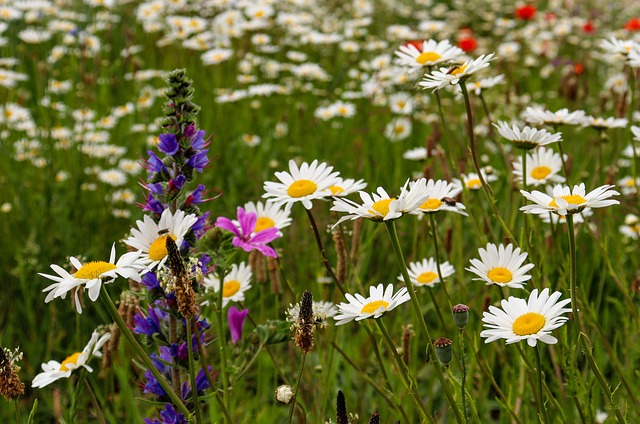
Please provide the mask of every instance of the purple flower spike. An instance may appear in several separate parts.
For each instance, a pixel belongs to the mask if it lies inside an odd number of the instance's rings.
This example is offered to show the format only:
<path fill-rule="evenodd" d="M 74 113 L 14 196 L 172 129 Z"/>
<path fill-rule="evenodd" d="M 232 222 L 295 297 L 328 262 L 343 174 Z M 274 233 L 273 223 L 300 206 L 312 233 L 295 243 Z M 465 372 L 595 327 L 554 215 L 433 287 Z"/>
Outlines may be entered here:
<path fill-rule="evenodd" d="M 206 149 L 201 151 L 193 156 L 188 160 L 187 165 L 191 167 L 197 171 L 202 173 L 205 167 L 208 165 L 209 161 L 208 156 L 207 158 L 208 149 Z"/>
<path fill-rule="evenodd" d="M 234 345 L 241 337 L 245 319 L 248 313 L 249 309 L 239 310 L 234 306 L 231 306 L 228 310 L 228 322 L 230 330 L 231 337 L 231 341 Z"/>
<path fill-rule="evenodd" d="M 165 173 L 169 173 L 166 167 L 162 161 L 152 150 L 148 150 L 149 158 L 146 162 L 146 166 L 149 171 L 152 172 Z"/>
<path fill-rule="evenodd" d="M 159 141 L 158 148 L 163 152 L 172 157 L 178 151 L 180 146 L 175 135 L 170 133 L 168 134 L 159 134 Z"/>
<path fill-rule="evenodd" d="M 218 217 L 214 226 L 222 228 L 233 233 L 235 236 L 232 241 L 233 246 L 242 248 L 246 253 L 256 249 L 266 256 L 277 257 L 275 250 L 266 244 L 281 236 L 278 228 L 274 227 L 270 228 L 254 233 L 258 216 L 252 212 L 246 213 L 242 206 L 237 209 L 239 227 L 226 217 Z"/>

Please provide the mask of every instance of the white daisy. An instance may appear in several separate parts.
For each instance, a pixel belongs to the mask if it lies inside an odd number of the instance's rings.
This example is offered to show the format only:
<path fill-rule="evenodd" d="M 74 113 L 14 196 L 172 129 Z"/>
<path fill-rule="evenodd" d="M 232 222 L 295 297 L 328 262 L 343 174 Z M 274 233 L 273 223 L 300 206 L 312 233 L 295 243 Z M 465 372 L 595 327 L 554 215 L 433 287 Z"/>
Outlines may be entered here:
<path fill-rule="evenodd" d="M 462 187 L 462 186 L 462 182 L 464 184 L 468 190 L 479 190 L 483 187 L 480 179 L 477 173 L 472 172 L 468 174 L 461 174 L 462 180 L 461 184 L 460 180 L 456 178 L 452 179 L 453 184 Z M 485 182 L 488 183 L 496 181 L 498 179 L 497 175 L 493 174 L 489 174 L 483 169 L 481 169 L 482 176 Z"/>
<path fill-rule="evenodd" d="M 296 202 L 300 201 L 306 209 L 312 209 L 312 200 L 321 198 L 326 195 L 325 191 L 335 183 L 339 174 L 337 171 L 332 173 L 333 167 L 321 162 L 319 165 L 316 159 L 310 164 L 304 162 L 299 168 L 293 160 L 289 160 L 289 172 L 276 172 L 275 175 L 281 182 L 264 182 L 264 189 L 266 192 L 263 197 L 268 198 L 268 202 L 273 202 L 280 205 L 290 205 Z"/>
<path fill-rule="evenodd" d="M 411 135 L 412 129 L 412 123 L 410 119 L 406 117 L 396 117 L 387 124 L 384 131 L 384 135 L 392 142 L 399 141 L 405 139 Z"/>
<path fill-rule="evenodd" d="M 624 225 L 621 225 L 619 228 L 620 233 L 625 236 L 631 239 L 636 240 L 640 237 L 640 218 L 633 214 L 626 214 Z"/>
<path fill-rule="evenodd" d="M 342 302 L 338 306 L 339 314 L 333 317 L 337 321 L 335 325 L 342 325 L 354 320 L 358 321 L 372 317 L 377 318 L 386 312 L 392 310 L 397 306 L 410 300 L 410 296 L 407 291 L 406 287 L 401 288 L 397 293 L 393 294 L 393 284 L 389 284 L 385 289 L 383 284 L 370 287 L 370 294 L 368 298 L 356 293 L 354 296 L 348 293 L 345 296 L 349 303 Z"/>
<path fill-rule="evenodd" d="M 558 215 L 554 213 L 549 212 L 545 214 L 539 214 L 538 217 L 544 222 L 548 224 L 555 224 L 553 225 L 562 224 L 566 224 L 566 215 Z M 585 218 L 586 218 L 594 214 L 590 208 L 585 208 L 579 213 L 573 214 L 573 223 L 576 224 L 585 222 Z"/>
<path fill-rule="evenodd" d="M 422 67 L 433 66 L 440 63 L 451 61 L 465 53 L 461 49 L 450 44 L 449 40 L 443 40 L 439 42 L 431 39 L 420 43 L 408 43 L 399 47 L 395 54 L 397 57 L 396 62 L 401 65 L 405 65 L 413 67 Z"/>
<path fill-rule="evenodd" d="M 465 212 L 465 207 L 462 203 L 458 202 L 454 199 L 462 190 L 461 186 L 442 180 L 435 181 L 431 179 L 427 181 L 426 190 L 428 192 L 429 196 L 426 201 L 419 205 L 417 209 L 411 213 L 419 215 L 423 213 L 434 213 L 440 211 L 446 211 L 455 212 L 467 216 L 469 215 Z"/>
<path fill-rule="evenodd" d="M 425 89 L 433 88 L 433 91 L 441 89 L 449 85 L 453 85 L 458 84 L 461 80 L 463 81 L 473 74 L 489 66 L 489 62 L 495 58 L 493 53 L 487 55 L 483 55 L 474 60 L 466 61 L 463 65 L 450 68 L 443 68 L 430 74 L 425 75 L 425 79 L 418 83 Z"/>
<path fill-rule="evenodd" d="M 536 107 L 528 106 L 521 115 L 522 119 L 531 124 L 536 125 L 542 125 L 547 124 L 556 126 L 557 125 L 581 125 L 587 115 L 583 110 L 579 110 L 570 112 L 566 108 L 553 112 L 540 107 Z"/>
<path fill-rule="evenodd" d="M 327 325 L 327 319 L 335 316 L 339 312 L 336 306 L 333 302 L 325 301 L 314 301 L 312 303 L 313 318 L 316 325 L 323 327 Z M 290 305 L 286 312 L 286 320 L 289 322 L 296 322 L 299 317 L 301 302 L 299 302 L 294 305 Z"/>
<path fill-rule="evenodd" d="M 640 184 L 640 177 L 635 179 L 630 176 L 626 176 L 618 181 L 618 184 L 621 188 L 622 194 L 626 196 L 632 195 L 636 193 Z"/>
<path fill-rule="evenodd" d="M 91 261 L 83 265 L 77 258 L 71 256 L 70 261 L 73 268 L 78 270 L 71 274 L 56 264 L 51 265 L 52 270 L 58 275 L 38 274 L 56 282 L 42 290 L 48 293 L 45 300 L 46 304 L 55 298 L 65 298 L 68 292 L 80 286 L 85 286 L 91 301 L 96 301 L 99 295 L 102 283 L 111 283 L 119 276 L 139 282 L 141 278 L 141 274 L 145 268 L 144 261 L 139 251 L 125 253 L 116 262 L 115 242 L 111 250 L 109 262 Z M 74 304 L 78 313 L 82 313 L 82 307 L 79 298 L 80 290 L 74 290 L 75 300 Z"/>
<path fill-rule="evenodd" d="M 617 38 L 612 36 L 609 40 L 601 40 L 599 46 L 608 53 L 618 54 L 621 55 L 626 56 L 633 50 L 636 43 L 632 40 L 621 40 Z"/>
<path fill-rule="evenodd" d="M 480 80 L 475 82 L 471 82 L 467 83 L 467 91 L 473 91 L 476 95 L 480 95 L 483 90 L 493 87 L 504 82 L 504 74 L 499 75 L 494 77 L 484 78 Z"/>
<path fill-rule="evenodd" d="M 482 260 L 474 259 L 469 260 L 472 266 L 465 269 L 475 274 L 480 278 L 473 278 L 473 280 L 478 280 L 485 281 L 487 286 L 493 284 L 513 288 L 522 288 L 526 281 L 530 280 L 532 276 L 526 273 L 534 267 L 533 263 L 524 265 L 523 264 L 529 254 L 525 253 L 521 253 L 520 248 L 514 248 L 513 244 L 496 246 L 495 244 L 488 243 L 485 249 L 481 247 L 478 251 Z"/>
<path fill-rule="evenodd" d="M 101 357 L 100 348 L 110 339 L 110 332 L 101 336 L 97 331 L 94 331 L 89 342 L 85 347 L 82 352 L 75 352 L 60 363 L 53 360 L 41 365 L 43 371 L 34 377 L 31 387 L 38 388 L 46 386 L 55 381 L 61 378 L 69 378 L 73 371 L 83 366 L 87 371 L 91 372 L 94 370 L 86 364 L 93 357 Z"/>
<path fill-rule="evenodd" d="M 418 148 L 411 149 L 403 153 L 403 158 L 406 159 L 410 160 L 419 161 L 426 160 L 428 157 L 428 153 L 427 148 L 423 147 L 416 147 Z"/>
<path fill-rule="evenodd" d="M 562 171 L 562 160 L 559 154 L 550 149 L 543 147 L 526 154 L 527 184 L 535 186 L 553 183 L 561 183 L 565 181 L 565 178 L 558 174 Z M 518 157 L 513 164 L 515 176 L 518 181 L 523 181 L 522 157 Z"/>
<path fill-rule="evenodd" d="M 562 316 L 563 313 L 571 312 L 571 308 L 566 308 L 572 299 L 559 300 L 562 294 L 558 291 L 549 296 L 549 289 L 545 288 L 538 296 L 538 289 L 534 289 L 531 293 L 528 300 L 512 297 L 507 300 L 503 299 L 501 302 L 502 310 L 494 306 L 489 306 L 489 311 L 483 313 L 483 319 L 485 330 L 481 332 L 480 336 L 486 338 L 485 344 L 502 338 L 506 340 L 506 344 L 516 343 L 522 340 L 527 340 L 528 344 L 533 347 L 537 345 L 538 340 L 548 344 L 557 344 L 557 339 L 550 335 L 551 331 L 561 326 L 568 321 L 568 317 Z"/>
<path fill-rule="evenodd" d="M 366 187 L 367 183 L 362 179 L 358 180 L 350 179 L 343 179 L 339 176 L 336 180 L 336 182 L 325 191 L 326 195 L 336 197 L 343 197 L 356 192 L 360 191 Z"/>
<path fill-rule="evenodd" d="M 628 58 L 628 65 L 633 68 L 637 68 L 640 67 L 640 44 L 636 44 L 636 47 L 632 49 L 629 53 Z"/>
<path fill-rule="evenodd" d="M 396 198 L 391 196 L 381 187 L 378 188 L 376 193 L 369 194 L 362 191 L 358 192 L 363 203 L 359 204 L 348 199 L 342 198 L 335 199 L 331 211 L 344 212 L 348 214 L 340 219 L 334 226 L 334 227 L 346 220 L 354 220 L 360 218 L 366 218 L 378 222 L 391 220 L 400 218 L 403 214 L 412 212 L 428 198 L 428 194 L 426 190 L 426 179 L 422 178 L 409 187 L 409 179 L 401 189 L 401 194 Z"/>
<path fill-rule="evenodd" d="M 437 264 L 434 258 L 426 258 L 421 261 L 409 263 L 408 272 L 411 281 L 414 285 L 421 286 L 427 286 L 432 287 L 437 283 L 441 283 L 437 269 Z M 447 260 L 446 262 L 439 264 L 443 279 L 452 275 L 456 272 L 454 268 Z M 403 276 L 402 275 L 398 276 L 398 281 L 404 281 Z"/>
<path fill-rule="evenodd" d="M 542 146 L 552 143 L 562 141 L 561 137 L 562 133 L 550 133 L 544 129 L 540 130 L 526 126 L 521 131 L 514 123 L 511 128 L 505 121 L 500 121 L 494 125 L 502 136 L 511 141 L 518 149 L 530 150 L 538 146 Z"/>
<path fill-rule="evenodd" d="M 600 130 L 615 128 L 625 128 L 629 121 L 625 118 L 617 118 L 613 117 L 603 118 L 590 116 L 586 116 L 582 124 L 585 127 L 589 126 L 595 129 Z"/>
<path fill-rule="evenodd" d="M 254 234 L 263 230 L 274 227 L 280 230 L 290 225 L 292 221 L 290 214 L 290 209 L 286 208 L 282 209 L 277 205 L 273 203 L 253 202 L 249 202 L 244 205 L 244 209 L 247 213 L 251 212 L 256 214 L 257 218 Z"/>
<path fill-rule="evenodd" d="M 252 275 L 251 268 L 242 261 L 239 265 L 233 264 L 229 273 L 223 279 L 222 290 L 223 308 L 230 302 L 241 302 L 245 300 L 244 293 L 251 288 L 251 283 Z M 206 290 L 218 293 L 220 286 L 220 280 L 214 272 L 204 279 L 203 284 Z M 207 300 L 202 304 L 208 304 Z"/>
<path fill-rule="evenodd" d="M 612 196 L 621 194 L 616 191 L 611 189 L 614 185 L 604 185 L 593 190 L 586 195 L 585 184 L 575 185 L 572 190 L 567 186 L 557 185 L 553 188 L 552 197 L 539 191 L 532 191 L 531 193 L 521 190 L 521 193 L 528 199 L 536 204 L 522 206 L 520 210 L 526 213 L 537 214 L 546 213 L 550 211 L 560 215 L 573 214 L 580 212 L 587 207 L 596 208 L 619 204 L 618 200 L 608 199 Z"/>
<path fill-rule="evenodd" d="M 125 240 L 124 243 L 142 252 L 142 258 L 147 262 L 149 269 L 159 268 L 163 266 L 167 259 L 166 238 L 170 237 L 174 240 L 177 246 L 181 246 L 185 236 L 190 230 L 193 225 L 197 222 L 197 218 L 195 214 L 186 215 L 184 211 L 178 210 L 174 215 L 169 209 L 165 209 L 157 223 L 153 219 L 146 215 L 144 216 L 143 221 L 137 220 L 136 224 L 138 228 L 131 231 L 132 236 Z"/>

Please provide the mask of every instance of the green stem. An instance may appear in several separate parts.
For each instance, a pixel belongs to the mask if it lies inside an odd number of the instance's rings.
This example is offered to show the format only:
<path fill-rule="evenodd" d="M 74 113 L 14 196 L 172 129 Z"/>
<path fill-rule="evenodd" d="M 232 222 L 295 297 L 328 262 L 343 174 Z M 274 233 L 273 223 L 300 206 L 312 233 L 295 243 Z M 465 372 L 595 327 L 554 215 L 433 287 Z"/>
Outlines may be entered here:
<path fill-rule="evenodd" d="M 85 379 L 85 385 L 87 389 L 87 392 L 89 395 L 90 400 L 94 407 L 96 414 L 96 416 L 100 424 L 106 424 L 106 422 L 98 401 L 93 390 L 89 379 Z"/>
<path fill-rule="evenodd" d="M 574 228 L 573 215 L 568 213 L 566 216 L 567 228 L 569 243 L 570 265 L 570 288 L 572 312 L 578 327 L 578 333 L 584 330 L 579 313 L 576 278 L 577 272 L 577 264 Z"/>
<path fill-rule="evenodd" d="M 527 168 L 526 164 L 527 154 L 527 150 L 522 149 L 522 176 L 523 190 L 528 192 L 528 187 Z M 521 237 L 521 244 L 527 246 L 529 241 L 528 228 L 528 214 L 523 214 L 524 223 L 523 227 L 524 237 Z M 522 201 L 523 205 L 526 205 L 526 198 L 522 195 Z"/>
<path fill-rule="evenodd" d="M 466 400 L 466 380 L 467 372 L 465 355 L 464 334 L 464 328 L 459 331 L 460 358 L 461 367 L 462 369 L 461 392 L 461 397 L 462 401 L 464 418 L 466 424 L 468 421 L 468 406 Z"/>
<path fill-rule="evenodd" d="M 320 251 L 323 263 L 327 271 L 336 284 L 343 296 L 346 292 L 336 275 L 326 255 L 326 251 L 323 245 L 316 222 L 312 215 L 311 210 L 305 209 L 310 222 L 312 227 L 316 242 Z"/>
<path fill-rule="evenodd" d="M 294 410 L 297 403 L 298 395 L 298 391 L 302 375 L 307 354 L 303 352 L 299 367 L 295 385 L 293 391 L 294 389 L 294 397 L 291 402 L 289 409 L 289 413 L 288 422 L 290 424 L 292 423 L 293 415 Z"/>
<path fill-rule="evenodd" d="M 225 271 L 222 267 L 219 270 L 218 276 L 220 283 L 218 293 L 216 325 L 217 329 L 216 330 L 218 334 L 217 340 L 219 349 L 221 366 L 220 367 L 220 373 L 222 378 L 223 388 L 223 398 L 225 406 L 229 409 L 230 402 L 229 393 L 229 379 L 226 371 L 227 367 L 226 344 L 226 340 L 223 325 L 223 294 Z"/>
<path fill-rule="evenodd" d="M 112 318 L 136 353 L 145 366 L 153 375 L 167 394 L 171 401 L 187 419 L 191 414 L 177 394 L 173 390 L 170 384 L 165 378 L 157 369 L 147 354 L 137 341 L 130 330 L 119 315 L 117 310 L 106 289 L 104 283 L 101 288 L 101 298 Z"/>
<path fill-rule="evenodd" d="M 590 342 L 588 342 L 588 337 L 582 333 L 579 336 L 579 340 L 589 364 L 592 370 L 600 384 L 611 405 L 612 410 L 613 409 L 617 419 L 620 424 L 625 424 L 626 422 L 613 398 L 613 394 L 604 377 L 601 373 L 594 359 L 591 351 Z"/>
<path fill-rule="evenodd" d="M 430 224 L 434 242 L 435 256 L 436 265 L 438 276 L 440 282 L 449 304 L 449 308 L 453 307 L 452 306 L 452 302 L 446 287 L 446 284 L 442 275 L 440 264 L 440 259 L 438 239 L 436 228 L 435 221 L 434 213 L 429 213 Z"/>
<path fill-rule="evenodd" d="M 412 306 L 420 329 L 428 344 L 428 357 L 433 353 L 433 357 L 435 357 L 435 352 L 432 339 L 422 313 L 420 304 L 414 288 L 408 273 L 406 264 L 403 256 L 394 222 L 392 221 L 385 222 L 397 261 L 402 273 L 404 282 L 411 299 Z M 444 392 L 455 415 L 458 423 L 462 423 L 464 420 L 449 386 L 446 381 L 443 371 L 439 362 L 434 361 L 434 366 L 436 373 Z"/>
<path fill-rule="evenodd" d="M 539 346 L 537 344 L 534 349 L 535 353 L 536 365 L 538 373 L 538 383 L 537 387 L 538 399 L 539 414 L 541 419 L 543 418 L 544 424 L 551 424 L 548 416 L 547 410 L 544 404 L 543 395 L 542 385 L 543 379 L 543 373 L 541 367 L 541 362 L 539 350 Z"/>
<path fill-rule="evenodd" d="M 198 398 L 196 384 L 196 380 L 195 365 L 193 351 L 192 334 L 191 329 L 192 317 L 186 318 L 187 339 L 188 353 L 189 373 L 190 377 L 191 389 L 192 401 L 194 405 L 195 414 L 196 422 L 198 424 L 202 423 L 202 416 L 200 407 L 200 403 Z"/>
<path fill-rule="evenodd" d="M 399 355 L 386 327 L 382 318 L 374 320 L 378 326 L 388 347 L 394 358 L 397 366 L 401 374 L 405 387 L 412 397 L 419 409 L 424 419 L 428 419 L 431 423 L 436 424 L 435 420 L 427 411 L 424 404 L 417 391 L 417 384 L 407 371 L 407 366 Z"/>
<path fill-rule="evenodd" d="M 461 80 L 458 85 L 460 86 L 465 102 L 467 117 L 467 129 L 470 141 L 470 147 L 473 163 L 485 195 L 486 195 L 495 217 L 497 218 L 507 236 L 517 247 L 517 242 L 513 234 L 504 221 L 497 207 L 495 199 L 491 188 L 485 181 L 480 168 L 477 157 L 475 135 L 473 129 L 473 117 L 470 104 L 469 97 L 464 81 Z"/>

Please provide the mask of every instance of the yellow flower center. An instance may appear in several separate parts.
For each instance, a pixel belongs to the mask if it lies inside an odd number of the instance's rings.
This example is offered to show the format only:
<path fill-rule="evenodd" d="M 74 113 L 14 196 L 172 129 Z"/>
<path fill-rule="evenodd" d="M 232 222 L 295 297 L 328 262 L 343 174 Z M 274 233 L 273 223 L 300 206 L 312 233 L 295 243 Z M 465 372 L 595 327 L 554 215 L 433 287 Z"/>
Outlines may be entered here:
<path fill-rule="evenodd" d="M 467 182 L 466 184 L 469 189 L 478 189 L 481 187 L 481 183 L 479 179 L 475 178 L 477 179 L 472 179 Z"/>
<path fill-rule="evenodd" d="M 389 213 L 389 206 L 392 201 L 396 199 L 394 198 L 391 198 L 387 199 L 382 199 L 373 203 L 371 208 L 374 210 L 370 210 L 367 212 L 374 214 L 375 214 L 374 211 L 377 212 L 384 217 L 385 216 Z"/>
<path fill-rule="evenodd" d="M 59 371 L 67 371 L 71 370 L 66 366 L 70 364 L 76 365 L 79 357 L 82 353 L 83 352 L 76 352 L 66 358 L 61 364 Z"/>
<path fill-rule="evenodd" d="M 375 300 L 377 301 L 370 302 L 365 305 L 361 310 L 361 313 L 373 313 L 379 309 L 380 307 L 384 308 L 385 311 L 389 305 L 389 303 L 383 300 Z"/>
<path fill-rule="evenodd" d="M 442 201 L 436 198 L 429 198 L 429 199 L 422 204 L 421 204 L 419 208 L 425 210 L 434 210 L 439 208 L 443 203 Z"/>
<path fill-rule="evenodd" d="M 452 75 L 457 76 L 461 74 L 465 71 L 467 67 L 466 65 L 461 65 L 463 66 L 458 67 L 451 72 Z"/>
<path fill-rule="evenodd" d="M 333 186 L 329 187 L 330 192 L 331 190 L 332 195 L 337 195 L 343 192 L 344 190 L 342 187 L 338 186 Z"/>
<path fill-rule="evenodd" d="M 256 226 L 255 227 L 254 232 L 257 233 L 263 230 L 275 227 L 275 222 L 271 219 L 267 217 L 259 217 L 256 222 Z"/>
<path fill-rule="evenodd" d="M 310 180 L 302 179 L 303 180 L 298 180 L 292 183 L 287 190 L 287 193 L 290 197 L 297 198 L 303 197 L 313 193 L 317 190 L 317 186 L 314 182 Z"/>
<path fill-rule="evenodd" d="M 75 278 L 80 279 L 95 279 L 100 277 L 103 273 L 107 272 L 116 268 L 115 265 L 107 262 L 99 261 L 92 261 L 82 266 L 74 275 Z"/>
<path fill-rule="evenodd" d="M 497 283 L 507 283 L 511 281 L 513 277 L 512 273 L 507 269 L 503 267 L 495 267 L 487 273 L 488 278 Z"/>
<path fill-rule="evenodd" d="M 513 324 L 513 332 L 520 336 L 524 336 L 538 333 L 544 326 L 546 322 L 546 320 L 544 316 L 538 313 L 533 312 L 529 312 L 522 315 L 515 320 Z"/>
<path fill-rule="evenodd" d="M 435 52 L 424 52 L 417 56 L 416 58 L 416 62 L 417 62 L 422 65 L 423 65 L 429 62 L 434 62 L 440 59 L 441 57 L 442 56 Z"/>
<path fill-rule="evenodd" d="M 566 195 L 568 196 L 563 196 L 555 197 L 549 204 L 549 206 L 556 207 L 558 207 L 556 200 L 557 198 L 561 198 L 571 205 L 579 205 L 587 202 L 586 201 L 583 197 L 582 197 L 578 195 Z"/>
<path fill-rule="evenodd" d="M 166 241 L 167 237 L 171 237 L 174 241 L 178 238 L 176 236 L 169 234 L 164 234 L 156 239 L 149 247 L 149 257 L 154 261 L 159 261 L 166 257 L 168 253 L 166 247 Z"/>
<path fill-rule="evenodd" d="M 634 187 L 635 185 L 635 181 L 632 179 L 630 179 L 624 184 L 628 187 Z"/>
<path fill-rule="evenodd" d="M 231 280 L 226 282 L 225 281 L 223 288 L 223 297 L 227 298 L 232 296 L 237 293 L 240 289 L 241 286 L 239 281 L 235 280 Z"/>
<path fill-rule="evenodd" d="M 399 124 L 394 126 L 393 131 L 396 135 L 400 135 L 404 133 L 405 129 L 406 128 L 402 125 Z"/>
<path fill-rule="evenodd" d="M 544 166 L 539 166 L 534 168 L 531 172 L 531 176 L 536 179 L 538 180 L 542 180 L 546 178 L 551 172 L 551 168 Z"/>
<path fill-rule="evenodd" d="M 428 272 L 421 273 L 417 278 L 417 281 L 421 284 L 429 284 L 433 282 L 434 280 L 438 278 L 438 276 L 436 273 L 428 271 Z"/>

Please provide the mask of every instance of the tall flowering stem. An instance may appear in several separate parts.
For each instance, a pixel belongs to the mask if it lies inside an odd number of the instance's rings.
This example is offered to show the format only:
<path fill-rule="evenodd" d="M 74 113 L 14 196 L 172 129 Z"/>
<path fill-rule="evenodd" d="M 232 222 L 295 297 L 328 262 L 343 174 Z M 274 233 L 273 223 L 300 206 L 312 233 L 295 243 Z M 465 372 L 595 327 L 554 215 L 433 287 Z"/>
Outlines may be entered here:
<path fill-rule="evenodd" d="M 578 327 L 578 332 L 583 331 L 583 325 L 579 313 L 577 289 L 576 279 L 577 273 L 577 264 L 576 249 L 574 228 L 573 215 L 567 213 L 566 218 L 569 245 L 570 265 L 570 287 L 572 312 Z"/>
<path fill-rule="evenodd" d="M 410 278 L 400 245 L 394 221 L 384 221 L 386 225 L 397 261 L 402 273 L 404 282 L 411 299 L 411 302 L 421 331 L 427 340 L 429 355 L 435 352 L 432 339 L 422 313 L 421 307 Z M 459 409 L 452 392 L 445 379 L 444 373 L 439 363 L 434 363 L 434 367 L 441 385 L 456 417 L 458 423 L 464 422 L 463 415 Z"/>
<path fill-rule="evenodd" d="M 550 422 L 548 415 L 547 410 L 544 404 L 542 387 L 543 385 L 543 373 L 541 367 L 541 362 L 539 350 L 539 346 L 537 344 L 534 349 L 535 353 L 536 364 L 538 376 L 537 385 L 538 404 L 539 410 L 539 415 L 544 418 L 544 423 L 549 424 Z"/>
<path fill-rule="evenodd" d="M 196 423 L 198 424 L 202 423 L 202 415 L 196 387 L 197 387 L 196 378 L 194 357 L 192 335 L 191 329 L 192 321 L 192 317 L 187 317 L 186 321 L 187 341 L 188 351 L 189 373 L 190 377 L 191 389 L 192 401 L 194 405 Z"/>
<path fill-rule="evenodd" d="M 310 209 L 305 209 L 307 214 L 315 236 L 316 242 L 320 251 L 323 263 L 327 271 L 336 284 L 339 289 L 344 296 L 346 292 L 344 288 L 335 273 L 326 255 L 326 251 L 322 243 L 318 228 Z"/>
<path fill-rule="evenodd" d="M 300 382 L 301 380 L 307 354 L 303 352 L 299 367 L 295 385 L 293 389 L 294 393 L 294 397 L 291 402 L 289 409 L 288 424 L 292 424 L 293 414 L 296 404 L 298 404 L 298 393 Z"/>
<path fill-rule="evenodd" d="M 102 285 L 101 290 L 102 292 L 100 297 L 105 305 L 108 312 L 128 342 L 133 348 L 136 353 L 164 390 L 172 402 L 185 417 L 189 417 L 191 414 L 177 394 L 173 390 L 170 384 L 158 370 L 144 350 L 137 341 L 131 331 L 124 322 L 120 316 L 104 285 Z M 194 386 L 191 390 L 195 390 Z"/>
<path fill-rule="evenodd" d="M 223 400 L 227 410 L 229 407 L 229 379 L 226 371 L 227 365 L 226 345 L 225 334 L 223 327 L 223 293 L 224 285 L 225 269 L 219 266 L 218 271 L 219 279 L 221 283 L 218 291 L 216 323 L 218 335 L 217 334 L 217 339 L 220 355 L 220 363 L 221 361 L 220 372 L 222 377 L 223 389 Z"/>
<path fill-rule="evenodd" d="M 434 213 L 429 213 L 430 223 L 434 241 L 435 256 L 436 266 L 438 277 L 443 288 L 443 290 L 447 298 L 448 303 L 451 309 L 451 300 L 448 292 L 446 286 L 445 282 L 442 275 L 440 263 L 439 247 L 437 234 L 436 229 Z M 433 305 L 436 306 L 436 310 L 438 305 Z"/>
<path fill-rule="evenodd" d="M 460 86 L 465 102 L 467 117 L 467 128 L 470 141 L 470 146 L 473 164 L 484 192 L 488 200 L 493 213 L 500 223 L 506 235 L 513 243 L 517 245 L 517 242 L 511 231 L 506 224 L 499 211 L 492 190 L 485 181 L 480 168 L 477 157 L 475 135 L 473 129 L 473 117 L 471 109 L 469 97 L 465 82 L 461 79 L 458 85 Z"/>

